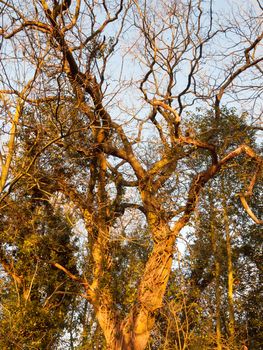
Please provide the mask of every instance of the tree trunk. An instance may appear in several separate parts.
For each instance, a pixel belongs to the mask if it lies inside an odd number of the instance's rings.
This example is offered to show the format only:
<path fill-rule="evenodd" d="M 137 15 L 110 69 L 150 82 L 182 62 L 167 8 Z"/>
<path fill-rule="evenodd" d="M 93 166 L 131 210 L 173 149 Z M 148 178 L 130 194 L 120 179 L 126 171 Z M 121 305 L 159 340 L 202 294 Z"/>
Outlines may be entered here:
<path fill-rule="evenodd" d="M 224 220 L 226 236 L 226 242 L 227 258 L 228 280 L 228 301 L 229 323 L 229 343 L 234 346 L 235 330 L 234 305 L 233 294 L 233 284 L 234 280 L 233 275 L 232 252 L 231 243 L 231 238 L 230 234 L 229 223 L 226 208 L 226 203 L 224 203 Z"/>
<path fill-rule="evenodd" d="M 171 272 L 172 260 L 172 256 L 174 247 L 174 243 L 177 236 L 181 229 L 185 224 L 184 220 L 179 220 L 172 231 L 166 223 L 159 221 L 159 225 L 152 228 L 153 237 L 163 237 L 163 239 L 156 242 L 147 262 L 139 287 L 138 294 L 138 302 L 134 306 L 129 314 L 122 324 L 122 336 L 123 338 L 121 347 L 117 347 L 113 350 L 143 350 L 146 348 L 150 335 L 150 334 L 155 322 L 155 313 L 162 305 L 163 298 L 165 293 L 169 277 Z"/>
<path fill-rule="evenodd" d="M 98 307 L 94 304 L 96 311 L 96 317 L 103 331 L 106 341 L 108 350 L 144 350 L 147 346 L 151 331 L 155 322 L 155 312 L 162 306 L 162 302 L 166 289 L 171 270 L 172 262 L 172 257 L 175 239 L 180 230 L 184 225 L 183 221 L 179 220 L 172 232 L 168 225 L 163 223 L 157 227 L 153 228 L 153 237 L 163 237 L 163 239 L 155 243 L 153 250 L 146 264 L 143 276 L 139 285 L 137 303 L 134 304 L 126 318 L 122 321 L 119 319 L 117 311 L 114 309 L 109 290 L 105 287 L 102 291 L 98 291 L 100 294 L 98 301 Z M 95 299 L 99 297 L 95 294 Z"/>
<path fill-rule="evenodd" d="M 222 350 L 221 337 L 222 337 L 221 332 L 221 322 L 220 311 L 221 301 L 220 280 L 220 264 L 217 251 L 218 247 L 214 219 L 215 221 L 214 213 L 214 209 L 213 204 L 210 197 L 211 207 L 211 212 L 210 216 L 211 226 L 211 237 L 212 247 L 215 263 L 215 284 L 216 282 L 215 290 L 215 294 L 216 312 L 215 310 L 216 318 L 216 338 L 217 350 Z"/>

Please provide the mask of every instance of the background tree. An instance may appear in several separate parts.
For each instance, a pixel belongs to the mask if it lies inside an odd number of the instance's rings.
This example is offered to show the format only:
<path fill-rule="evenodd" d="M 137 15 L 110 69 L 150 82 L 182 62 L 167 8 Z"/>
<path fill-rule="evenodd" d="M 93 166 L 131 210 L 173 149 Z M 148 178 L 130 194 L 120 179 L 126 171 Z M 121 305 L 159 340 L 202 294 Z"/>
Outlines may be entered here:
<path fill-rule="evenodd" d="M 76 287 L 71 280 L 67 279 L 64 273 L 53 266 L 53 262 L 59 263 L 72 271 L 76 271 L 76 263 L 74 255 L 76 248 L 71 240 L 72 233 L 59 208 L 54 208 L 49 204 L 45 195 L 34 184 L 28 188 L 29 182 L 27 182 L 11 197 L 1 211 L 1 220 L 0 259 L 4 274 L 1 273 L 1 312 L 0 317 L 1 321 L 0 344 L 2 349 L 18 348 L 49 349 L 55 348 L 65 329 L 70 326 L 67 318 L 68 308 L 74 300 L 74 294 L 76 294 Z"/>

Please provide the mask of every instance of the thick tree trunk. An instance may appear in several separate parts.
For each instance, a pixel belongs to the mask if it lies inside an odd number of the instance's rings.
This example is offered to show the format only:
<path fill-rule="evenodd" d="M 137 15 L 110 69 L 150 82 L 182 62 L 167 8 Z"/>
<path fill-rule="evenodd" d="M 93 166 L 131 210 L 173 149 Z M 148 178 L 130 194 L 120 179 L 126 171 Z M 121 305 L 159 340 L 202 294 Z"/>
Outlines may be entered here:
<path fill-rule="evenodd" d="M 91 301 L 95 310 L 96 318 L 102 330 L 105 337 L 108 349 L 116 350 L 121 349 L 120 342 L 121 337 L 120 326 L 120 321 L 118 315 L 118 313 L 115 308 L 112 294 L 110 288 L 110 273 L 109 275 L 110 263 L 108 258 L 107 245 L 107 238 L 105 235 L 105 231 L 99 231 L 97 240 L 92 247 L 92 252 L 94 264 L 94 268 L 93 272 L 94 278 L 90 287 L 91 291 Z"/>
<path fill-rule="evenodd" d="M 121 347 L 116 347 L 116 350 L 143 350 L 146 348 L 150 335 L 150 334 L 155 322 L 155 313 L 161 306 L 171 271 L 173 250 L 176 237 L 185 223 L 179 220 L 172 232 L 167 224 L 163 223 L 152 228 L 153 237 L 162 237 L 163 239 L 156 242 L 147 262 L 142 279 L 139 286 L 137 302 L 132 309 L 127 318 L 123 321 L 121 329 L 123 338 Z"/>
<path fill-rule="evenodd" d="M 140 285 L 138 294 L 138 304 L 135 305 L 123 326 L 123 334 L 125 342 L 125 346 L 123 349 L 132 350 L 142 350 L 146 348 L 150 333 L 155 321 L 155 311 L 162 306 L 162 303 L 171 269 L 172 261 L 172 254 L 174 239 L 174 237 L 163 242 L 156 244 L 148 261 Z"/>
<path fill-rule="evenodd" d="M 117 312 L 114 309 L 111 304 L 107 304 L 107 298 L 103 304 L 105 305 L 100 305 L 98 309 L 96 311 L 96 319 L 97 319 L 105 337 L 107 346 L 107 349 L 112 350 L 119 350 L 123 349 L 121 342 L 121 331 L 119 325 L 119 320 L 117 316 Z"/>
<path fill-rule="evenodd" d="M 155 243 L 153 250 L 146 264 L 144 273 L 141 280 L 138 290 L 137 302 L 134 304 L 126 318 L 122 321 L 118 318 L 118 314 L 114 308 L 111 298 L 110 291 L 105 288 L 99 292 L 98 307 L 94 304 L 96 311 L 96 317 L 103 331 L 106 341 L 108 350 L 144 350 L 147 346 L 151 331 L 154 325 L 155 319 L 155 311 L 161 307 L 171 270 L 172 262 L 172 257 L 175 239 L 180 230 L 183 226 L 183 222 L 179 222 L 172 232 L 168 225 L 164 224 L 154 228 L 154 236 L 163 237 L 161 241 Z"/>

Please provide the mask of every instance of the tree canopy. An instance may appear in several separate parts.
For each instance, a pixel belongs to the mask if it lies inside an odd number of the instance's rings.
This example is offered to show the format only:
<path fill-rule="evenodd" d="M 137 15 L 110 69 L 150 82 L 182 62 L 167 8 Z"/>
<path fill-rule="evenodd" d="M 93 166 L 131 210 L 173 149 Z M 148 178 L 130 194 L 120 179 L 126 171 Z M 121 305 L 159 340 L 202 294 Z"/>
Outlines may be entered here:
<path fill-rule="evenodd" d="M 175 349 L 260 349 L 263 335 L 260 317 L 261 268 L 260 227 L 262 223 L 260 208 L 262 177 L 262 157 L 260 143 L 262 108 L 262 6 L 258 0 L 226 10 L 218 8 L 219 2 L 195 0 L 161 1 L 96 1 L 0 0 L 1 25 L 0 30 L 1 65 L 0 78 L 1 117 L 0 128 L 0 348 L 5 349 L 108 349 L 114 350 Z"/>

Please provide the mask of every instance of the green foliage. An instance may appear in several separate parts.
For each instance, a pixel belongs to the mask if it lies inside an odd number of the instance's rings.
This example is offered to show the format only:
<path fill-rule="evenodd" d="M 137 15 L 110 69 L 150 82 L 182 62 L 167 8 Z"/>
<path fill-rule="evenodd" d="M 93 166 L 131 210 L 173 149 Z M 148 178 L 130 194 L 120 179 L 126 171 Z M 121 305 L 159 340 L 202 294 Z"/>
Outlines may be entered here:
<path fill-rule="evenodd" d="M 72 232 L 59 209 L 53 208 L 47 200 L 36 188 L 32 187 L 30 191 L 21 191 L 10 198 L 5 207 L 1 212 L 1 232 L 0 239 L 2 255 L 8 264 L 10 274 L 2 275 L 0 318 L 1 325 L 0 332 L 0 349 L 54 349 L 62 332 L 67 326 L 66 316 L 74 294 L 77 290 L 75 285 L 67 278 L 63 272 L 52 266 L 52 261 L 57 262 L 74 272 L 76 264 L 75 256 L 76 248 L 71 238 Z"/>

